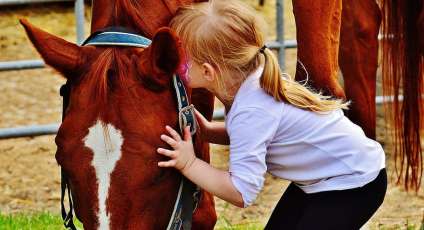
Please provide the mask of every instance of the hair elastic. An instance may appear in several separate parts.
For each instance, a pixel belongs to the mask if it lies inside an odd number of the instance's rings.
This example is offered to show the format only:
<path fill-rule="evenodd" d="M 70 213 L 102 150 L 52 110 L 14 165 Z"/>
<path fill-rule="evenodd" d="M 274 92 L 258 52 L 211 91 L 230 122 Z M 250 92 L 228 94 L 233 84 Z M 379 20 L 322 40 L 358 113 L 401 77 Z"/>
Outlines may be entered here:
<path fill-rule="evenodd" d="M 265 49 L 268 48 L 265 44 L 264 46 L 262 46 L 259 50 L 259 52 L 264 53 Z"/>

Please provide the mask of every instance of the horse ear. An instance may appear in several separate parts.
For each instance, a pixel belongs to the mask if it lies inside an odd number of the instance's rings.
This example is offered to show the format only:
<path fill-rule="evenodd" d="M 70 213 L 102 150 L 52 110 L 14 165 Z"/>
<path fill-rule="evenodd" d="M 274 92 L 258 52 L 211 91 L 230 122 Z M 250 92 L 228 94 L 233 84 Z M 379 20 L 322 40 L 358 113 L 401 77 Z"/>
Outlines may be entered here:
<path fill-rule="evenodd" d="M 82 48 L 73 43 L 68 42 L 60 38 L 46 32 L 30 24 L 27 20 L 21 19 L 20 22 L 23 26 L 29 38 L 34 46 L 40 54 L 46 63 L 65 75 L 65 77 L 70 76 L 71 73 L 75 73 L 79 66 L 78 65 L 81 53 Z"/>
<path fill-rule="evenodd" d="M 154 72 L 158 73 L 162 73 L 170 75 L 176 72 L 179 68 L 181 64 L 185 61 L 184 59 L 185 55 L 180 41 L 174 32 L 170 28 L 166 27 L 161 27 L 156 33 L 153 38 L 152 43 L 150 49 L 150 59 Z"/>

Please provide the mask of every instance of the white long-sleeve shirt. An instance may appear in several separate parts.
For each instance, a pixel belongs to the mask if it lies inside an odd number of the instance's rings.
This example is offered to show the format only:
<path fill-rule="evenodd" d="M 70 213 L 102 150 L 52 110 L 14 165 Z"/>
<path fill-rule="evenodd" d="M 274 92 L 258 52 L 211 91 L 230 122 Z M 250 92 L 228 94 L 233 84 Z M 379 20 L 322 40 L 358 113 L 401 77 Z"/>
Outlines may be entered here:
<path fill-rule="evenodd" d="M 264 175 L 267 171 L 271 174 L 286 180 L 292 181 L 306 193 L 314 193 L 324 191 L 349 189 L 363 186 L 377 177 L 380 170 L 385 167 L 385 155 L 380 143 L 366 137 L 362 129 L 347 118 L 340 109 L 324 114 L 303 110 L 284 102 L 279 102 L 265 92 L 259 85 L 259 79 L 264 68 L 260 67 L 246 78 L 237 92 L 231 108 L 227 113 L 225 122 L 227 131 L 230 138 L 230 157 L 229 170 L 233 184 L 242 195 L 245 207 L 249 206 L 256 198 L 264 183 Z"/>

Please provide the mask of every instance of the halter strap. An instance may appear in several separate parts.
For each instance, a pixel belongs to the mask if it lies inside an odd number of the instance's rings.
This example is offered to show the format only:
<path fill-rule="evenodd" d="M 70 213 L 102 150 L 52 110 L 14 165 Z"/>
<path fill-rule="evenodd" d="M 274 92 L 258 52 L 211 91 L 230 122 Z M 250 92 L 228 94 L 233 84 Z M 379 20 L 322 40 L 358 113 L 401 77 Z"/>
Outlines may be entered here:
<path fill-rule="evenodd" d="M 125 32 L 107 31 L 103 31 L 92 35 L 83 42 L 82 46 L 88 45 L 99 46 L 124 46 L 137 47 L 146 48 L 151 44 L 151 40 L 139 35 L 131 33 Z"/>
<path fill-rule="evenodd" d="M 178 191 L 177 197 L 171 217 L 166 230 L 178 230 L 182 229 L 187 230 L 191 229 L 192 221 L 192 215 L 197 208 L 200 197 L 200 188 L 186 178 L 182 176 Z M 130 32 L 126 28 L 120 27 L 109 27 L 99 31 L 95 32 L 86 39 L 81 46 L 91 45 L 96 46 L 121 46 L 146 48 L 151 45 L 151 40 L 140 35 Z M 182 134 L 185 127 L 189 125 L 191 135 L 195 134 L 197 127 L 194 111 L 194 106 L 189 104 L 187 92 L 183 83 L 178 75 L 173 75 L 172 82 L 177 100 L 177 105 L 180 134 Z M 61 209 L 65 227 L 72 230 L 76 229 L 73 223 L 73 206 L 70 194 L 69 182 L 66 173 L 61 169 Z M 61 87 L 61 95 L 63 98 L 63 110 L 62 119 L 64 119 L 64 113 L 69 101 L 69 82 Z M 64 204 L 64 197 L 68 189 L 69 205 L 69 211 L 66 212 Z"/>

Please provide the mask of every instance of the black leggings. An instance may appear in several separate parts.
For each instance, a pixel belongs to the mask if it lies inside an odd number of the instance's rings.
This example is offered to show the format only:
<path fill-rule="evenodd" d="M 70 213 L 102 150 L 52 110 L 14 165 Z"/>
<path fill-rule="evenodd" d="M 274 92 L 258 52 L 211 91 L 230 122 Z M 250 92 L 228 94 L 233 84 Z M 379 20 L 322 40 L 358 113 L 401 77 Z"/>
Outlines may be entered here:
<path fill-rule="evenodd" d="M 291 230 L 299 229 L 304 230 L 357 230 L 369 220 L 383 202 L 387 187 L 387 179 L 386 170 L 382 169 L 376 179 L 362 187 L 347 190 L 329 191 L 307 194 L 293 183 L 291 183 L 284 193 L 274 210 L 264 230 L 286 229 Z"/>

